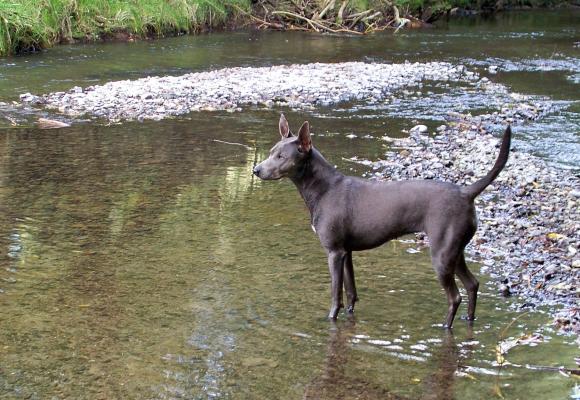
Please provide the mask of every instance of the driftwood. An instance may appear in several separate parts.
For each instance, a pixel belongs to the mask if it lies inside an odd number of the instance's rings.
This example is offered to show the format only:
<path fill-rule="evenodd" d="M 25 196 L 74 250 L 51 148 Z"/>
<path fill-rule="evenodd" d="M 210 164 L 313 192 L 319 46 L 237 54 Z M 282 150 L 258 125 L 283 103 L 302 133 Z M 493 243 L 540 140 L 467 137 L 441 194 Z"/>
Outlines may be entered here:
<path fill-rule="evenodd" d="M 275 2 L 268 0 L 257 0 L 254 5 L 254 12 L 250 14 L 236 7 L 240 11 L 249 16 L 259 29 L 298 30 L 337 34 L 342 33 L 359 35 L 387 29 L 393 29 L 395 33 L 404 28 L 413 28 L 427 26 L 424 22 L 411 16 L 406 12 L 401 13 L 394 4 L 387 2 L 378 9 L 356 10 L 349 0 L 279 0 Z M 431 17 L 431 13 L 427 14 Z"/>
<path fill-rule="evenodd" d="M 39 118 L 37 122 L 38 127 L 41 129 L 56 129 L 61 128 L 68 127 L 71 125 L 70 124 L 55 120 L 52 120 L 43 118 Z"/>
<path fill-rule="evenodd" d="M 307 23 L 313 30 L 318 32 L 323 31 L 334 33 L 338 33 L 343 32 L 355 34 L 362 34 L 361 32 L 350 30 L 352 29 L 344 28 L 334 29 L 330 27 L 330 24 L 326 24 L 322 22 L 312 19 L 310 19 L 295 13 L 283 11 L 273 11 L 271 15 L 278 15 L 293 18 L 297 20 L 301 20 Z"/>
<path fill-rule="evenodd" d="M 245 148 L 249 150 L 254 150 L 254 148 L 241 143 L 232 142 L 224 141 L 216 139 L 211 140 L 214 142 L 230 145 L 240 146 Z"/>

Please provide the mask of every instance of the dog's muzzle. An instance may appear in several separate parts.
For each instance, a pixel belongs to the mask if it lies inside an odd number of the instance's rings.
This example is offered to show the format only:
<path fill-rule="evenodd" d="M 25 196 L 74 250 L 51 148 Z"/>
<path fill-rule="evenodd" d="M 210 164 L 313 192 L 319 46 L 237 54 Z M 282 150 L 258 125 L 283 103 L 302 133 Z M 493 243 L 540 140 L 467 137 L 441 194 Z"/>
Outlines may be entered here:
<path fill-rule="evenodd" d="M 260 175 L 260 171 L 261 169 L 259 165 L 258 165 L 253 168 L 253 174 L 259 177 Z"/>

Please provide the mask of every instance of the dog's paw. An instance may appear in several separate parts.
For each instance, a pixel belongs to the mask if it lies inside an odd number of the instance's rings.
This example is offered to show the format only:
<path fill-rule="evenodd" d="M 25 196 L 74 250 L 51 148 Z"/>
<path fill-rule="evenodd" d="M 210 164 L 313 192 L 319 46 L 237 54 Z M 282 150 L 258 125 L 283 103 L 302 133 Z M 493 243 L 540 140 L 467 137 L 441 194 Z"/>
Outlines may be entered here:
<path fill-rule="evenodd" d="M 337 319 L 341 307 L 334 307 L 332 308 L 331 308 L 328 315 L 328 319 L 333 321 Z"/>

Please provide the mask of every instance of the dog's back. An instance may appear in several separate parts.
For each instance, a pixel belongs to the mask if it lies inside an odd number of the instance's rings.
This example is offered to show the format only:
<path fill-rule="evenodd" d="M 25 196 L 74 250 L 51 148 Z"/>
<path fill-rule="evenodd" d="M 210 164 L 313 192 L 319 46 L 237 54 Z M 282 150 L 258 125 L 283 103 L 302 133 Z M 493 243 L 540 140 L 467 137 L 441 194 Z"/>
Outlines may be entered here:
<path fill-rule="evenodd" d="M 429 232 L 434 224 L 453 225 L 457 219 L 470 222 L 475 229 L 475 212 L 472 199 L 463 193 L 460 186 L 451 183 L 427 180 L 379 182 L 344 176 L 320 198 L 318 206 L 323 211 L 319 217 L 312 221 L 323 241 L 325 246 L 343 246 L 352 251 L 371 249 L 391 240 L 406 234 L 424 231 Z M 329 226 L 333 236 L 329 239 L 316 227 Z"/>

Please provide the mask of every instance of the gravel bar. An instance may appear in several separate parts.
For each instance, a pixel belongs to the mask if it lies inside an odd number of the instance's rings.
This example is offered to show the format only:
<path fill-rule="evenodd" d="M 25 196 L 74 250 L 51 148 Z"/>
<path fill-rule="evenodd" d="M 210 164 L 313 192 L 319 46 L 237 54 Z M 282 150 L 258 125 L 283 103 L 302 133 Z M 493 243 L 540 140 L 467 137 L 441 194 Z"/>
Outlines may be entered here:
<path fill-rule="evenodd" d="M 257 68 L 228 68 L 179 76 L 151 77 L 135 80 L 117 81 L 85 88 L 75 87 L 66 92 L 58 92 L 40 96 L 27 93 L 19 97 L 24 103 L 41 104 L 72 117 L 86 115 L 103 118 L 113 121 L 150 119 L 157 120 L 196 111 L 210 111 L 217 110 L 240 111 L 242 106 L 272 106 L 282 104 L 287 107 L 304 108 L 311 106 L 329 105 L 347 101 L 362 101 L 375 102 L 385 98 L 397 91 L 410 86 L 419 86 L 425 81 L 460 82 L 476 82 L 480 78 L 473 72 L 467 70 L 464 66 L 441 62 L 391 64 L 350 62 L 330 64 L 325 63 L 286 65 Z"/>

